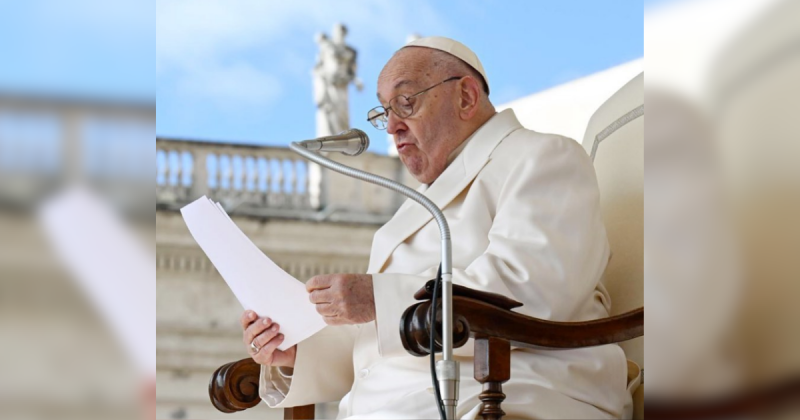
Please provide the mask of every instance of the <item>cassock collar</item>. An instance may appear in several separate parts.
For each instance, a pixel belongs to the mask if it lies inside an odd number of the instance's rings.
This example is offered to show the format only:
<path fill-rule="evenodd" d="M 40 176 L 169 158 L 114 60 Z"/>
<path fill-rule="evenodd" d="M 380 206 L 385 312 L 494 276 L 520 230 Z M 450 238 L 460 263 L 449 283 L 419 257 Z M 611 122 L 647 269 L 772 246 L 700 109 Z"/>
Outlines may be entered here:
<path fill-rule="evenodd" d="M 435 203 L 439 208 L 444 209 L 477 175 L 490 159 L 491 154 L 500 142 L 512 132 L 522 128 L 512 109 L 508 109 L 494 115 L 462 144 L 463 147 L 441 175 L 430 186 L 422 185 L 419 190 Z M 382 271 L 387 260 L 397 246 L 421 228 L 432 219 L 432 215 L 415 201 L 407 199 L 389 222 L 376 232 L 373 242 L 368 273 L 377 273 Z"/>

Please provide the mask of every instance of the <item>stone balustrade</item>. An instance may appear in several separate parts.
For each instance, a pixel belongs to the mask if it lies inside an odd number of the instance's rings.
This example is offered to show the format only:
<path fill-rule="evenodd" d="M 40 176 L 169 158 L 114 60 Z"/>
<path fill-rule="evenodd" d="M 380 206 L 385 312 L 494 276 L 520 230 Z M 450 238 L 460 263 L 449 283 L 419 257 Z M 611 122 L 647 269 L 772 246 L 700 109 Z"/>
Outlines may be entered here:
<path fill-rule="evenodd" d="M 153 164 L 152 149 L 148 149 L 155 134 L 155 103 L 122 102 L 28 95 L 11 95 L 0 92 L 0 204 L 29 209 L 51 193 L 74 184 L 88 183 L 93 185 L 121 208 L 136 214 L 153 213 L 151 170 L 147 169 Z"/>
<path fill-rule="evenodd" d="M 286 147 L 262 146 L 157 138 L 156 143 L 156 208 L 175 210 L 204 195 L 222 204 L 228 213 L 249 216 L 357 223 L 380 224 L 388 220 L 402 202 L 403 198 L 390 191 L 319 168 L 315 177 L 313 165 Z M 366 153 L 355 158 L 336 154 L 330 155 L 331 159 L 413 186 L 415 182 L 408 175 L 396 157 Z"/>
<path fill-rule="evenodd" d="M 151 104 L 120 103 L 4 95 L 0 92 L 0 203 L 24 207 L 33 206 L 49 193 L 74 183 L 91 182 L 121 208 L 144 215 L 153 211 L 151 168 L 156 168 L 156 210 L 175 211 L 203 195 L 221 203 L 230 215 L 376 225 L 385 223 L 405 199 L 390 191 L 326 170 L 306 161 L 286 147 L 263 146 L 157 138 L 155 162 L 147 147 L 155 131 L 155 107 Z M 392 179 L 413 187 L 417 185 L 397 158 L 368 152 L 354 158 L 332 153 L 330 159 Z"/>
<path fill-rule="evenodd" d="M 241 145 L 178 140 L 156 139 L 156 193 L 158 203 L 185 203 L 204 195 L 223 204 L 229 209 L 244 206 L 300 210 L 312 209 L 309 191 L 309 166 L 304 160 L 287 148 L 245 146 Z"/>

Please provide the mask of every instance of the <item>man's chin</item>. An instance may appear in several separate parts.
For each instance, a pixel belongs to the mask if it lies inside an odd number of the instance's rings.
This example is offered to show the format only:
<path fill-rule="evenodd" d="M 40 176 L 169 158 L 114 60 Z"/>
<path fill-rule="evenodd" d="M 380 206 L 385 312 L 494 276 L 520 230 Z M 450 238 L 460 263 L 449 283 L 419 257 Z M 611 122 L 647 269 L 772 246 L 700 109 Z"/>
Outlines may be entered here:
<path fill-rule="evenodd" d="M 426 174 L 418 173 L 420 172 L 415 172 L 411 170 L 406 167 L 409 172 L 419 183 L 424 184 L 429 184 L 432 182 Z"/>
<path fill-rule="evenodd" d="M 421 183 L 425 183 L 426 175 L 421 167 L 422 163 L 418 157 L 404 155 L 400 154 L 400 159 L 406 169 L 417 181 Z"/>

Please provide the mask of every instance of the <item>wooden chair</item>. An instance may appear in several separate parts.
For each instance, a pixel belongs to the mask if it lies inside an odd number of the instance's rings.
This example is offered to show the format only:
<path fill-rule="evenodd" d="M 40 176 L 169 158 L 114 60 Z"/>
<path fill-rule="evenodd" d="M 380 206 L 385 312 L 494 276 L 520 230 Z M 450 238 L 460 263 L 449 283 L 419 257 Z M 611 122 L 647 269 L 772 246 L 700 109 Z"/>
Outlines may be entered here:
<path fill-rule="evenodd" d="M 470 337 L 474 339 L 474 369 L 475 379 L 484 386 L 479 398 L 483 403 L 481 414 L 485 420 L 500 420 L 504 415 L 501 405 L 505 398 L 501 385 L 510 379 L 511 346 L 530 348 L 569 349 L 616 343 L 640 337 L 644 334 L 644 309 L 640 308 L 621 315 L 595 321 L 566 323 L 547 321 L 523 315 L 512 310 L 524 305 L 503 296 L 454 285 L 453 293 L 454 335 L 454 345 L 457 349 L 467 343 Z M 423 301 L 408 308 L 404 314 L 401 323 L 401 337 L 405 348 L 411 354 L 422 357 L 430 354 L 430 322 L 431 298 L 433 286 L 431 281 L 414 296 Z M 437 351 L 441 351 L 441 322 L 437 320 L 435 342 Z M 440 305 L 436 320 L 441 318 Z"/>
<path fill-rule="evenodd" d="M 510 379 L 510 346 L 562 349 L 585 347 L 629 341 L 644 334 L 643 275 L 643 73 L 635 78 L 603 104 L 590 121 L 583 145 L 595 161 L 602 198 L 601 204 L 613 254 L 604 282 L 611 295 L 618 315 L 596 321 L 569 323 L 552 322 L 522 315 L 512 310 L 522 304 L 506 297 L 458 286 L 454 287 L 455 346 L 461 347 L 471 338 L 475 339 L 475 379 L 485 386 L 480 398 L 484 403 L 482 414 L 485 419 L 499 419 L 503 417 L 502 403 L 506 396 L 502 393 L 502 384 Z M 245 410 L 260 403 L 258 388 L 260 368 L 251 358 L 221 366 L 213 375 L 209 387 L 210 398 L 216 408 L 227 413 Z M 421 302 L 409 307 L 400 321 L 400 332 L 405 348 L 412 354 L 419 356 L 429 355 L 429 315 L 432 286 L 430 282 L 415 295 Z M 314 417 L 314 406 L 285 408 L 285 419 L 310 419 Z M 643 347 L 640 339 L 623 344 L 627 356 L 641 365 L 643 361 Z M 642 406 L 640 402 L 635 405 L 636 418 L 642 418 Z M 641 391 L 636 399 L 641 402 Z"/>
<path fill-rule="evenodd" d="M 530 317 L 511 311 L 523 304 L 502 296 L 479 291 L 455 285 L 454 290 L 453 306 L 455 325 L 455 347 L 461 347 L 471 338 L 475 338 L 475 378 L 484 385 L 484 391 L 479 398 L 485 403 L 482 412 L 484 419 L 501 419 L 503 415 L 501 404 L 505 397 L 502 391 L 502 384 L 510 379 L 510 353 L 512 345 L 518 347 L 563 349 L 593 346 L 619 342 L 642 336 L 644 331 L 644 310 L 641 308 L 619 316 L 589 322 L 567 323 L 551 322 Z M 248 409 L 260 403 L 258 388 L 260 368 L 251 358 L 221 366 L 213 375 L 208 390 L 215 407 L 226 414 Z M 432 281 L 416 293 L 416 297 L 423 301 L 408 308 L 401 321 L 400 331 L 404 346 L 411 354 L 422 357 L 430 354 L 429 342 Z M 284 419 L 314 419 L 314 405 L 284 409 Z M 441 323 L 439 320 L 436 337 L 437 351 L 441 350 Z"/>

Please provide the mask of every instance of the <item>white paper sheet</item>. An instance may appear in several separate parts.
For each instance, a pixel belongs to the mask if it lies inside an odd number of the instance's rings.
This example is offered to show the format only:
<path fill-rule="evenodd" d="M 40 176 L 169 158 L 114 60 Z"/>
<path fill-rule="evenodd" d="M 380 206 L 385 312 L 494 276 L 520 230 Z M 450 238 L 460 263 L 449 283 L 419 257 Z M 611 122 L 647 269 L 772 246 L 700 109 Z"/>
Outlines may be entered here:
<path fill-rule="evenodd" d="M 39 220 L 56 253 L 113 330 L 132 360 L 144 374 L 154 377 L 156 372 L 156 288 L 155 255 L 148 251 L 130 227 L 114 211 L 111 206 L 86 187 L 73 187 L 47 200 L 39 210 Z"/>
<path fill-rule="evenodd" d="M 204 196 L 181 209 L 181 213 L 193 237 L 217 269 L 245 310 L 253 310 L 261 316 L 271 318 L 280 325 L 285 338 L 279 349 L 285 350 L 309 337 L 325 327 L 323 319 L 309 299 L 304 285 L 284 271 L 265 255 L 234 223 L 220 205 Z"/>

